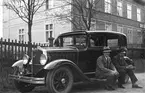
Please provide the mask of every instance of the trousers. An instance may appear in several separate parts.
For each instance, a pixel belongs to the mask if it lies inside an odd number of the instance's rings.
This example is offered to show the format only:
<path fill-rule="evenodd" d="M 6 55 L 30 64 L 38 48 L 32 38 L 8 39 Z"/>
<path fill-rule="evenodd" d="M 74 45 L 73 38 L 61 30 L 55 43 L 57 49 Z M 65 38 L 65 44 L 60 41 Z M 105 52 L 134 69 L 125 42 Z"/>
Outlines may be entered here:
<path fill-rule="evenodd" d="M 119 75 L 118 80 L 119 84 L 124 84 L 126 82 L 124 82 L 126 74 L 128 74 L 129 78 L 130 77 L 132 84 L 133 84 L 138 81 L 138 80 L 133 71 L 134 70 L 127 69 L 125 70 L 123 70 L 119 71 Z"/>
<path fill-rule="evenodd" d="M 106 84 L 109 85 L 114 85 L 115 84 L 117 79 L 118 79 L 119 76 L 120 75 L 112 72 L 108 72 L 110 73 L 103 73 L 102 75 L 98 76 L 97 77 L 97 78 L 102 79 L 107 79 L 107 80 Z"/>

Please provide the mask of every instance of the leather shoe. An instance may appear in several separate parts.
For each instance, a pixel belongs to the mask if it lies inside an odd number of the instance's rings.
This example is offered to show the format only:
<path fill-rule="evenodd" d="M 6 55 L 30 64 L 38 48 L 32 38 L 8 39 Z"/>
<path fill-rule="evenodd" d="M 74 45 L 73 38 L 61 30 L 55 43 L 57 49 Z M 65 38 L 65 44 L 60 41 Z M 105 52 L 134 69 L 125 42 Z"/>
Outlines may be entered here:
<path fill-rule="evenodd" d="M 112 86 L 111 85 L 107 86 L 112 89 L 110 90 L 114 90 L 116 89 Z"/>
<path fill-rule="evenodd" d="M 114 90 L 116 89 L 111 86 L 105 86 L 105 89 L 108 90 Z"/>
<path fill-rule="evenodd" d="M 132 88 L 144 88 L 138 85 L 132 85 Z"/>
<path fill-rule="evenodd" d="M 120 88 L 126 89 L 125 88 L 122 84 L 117 86 L 119 87 Z"/>

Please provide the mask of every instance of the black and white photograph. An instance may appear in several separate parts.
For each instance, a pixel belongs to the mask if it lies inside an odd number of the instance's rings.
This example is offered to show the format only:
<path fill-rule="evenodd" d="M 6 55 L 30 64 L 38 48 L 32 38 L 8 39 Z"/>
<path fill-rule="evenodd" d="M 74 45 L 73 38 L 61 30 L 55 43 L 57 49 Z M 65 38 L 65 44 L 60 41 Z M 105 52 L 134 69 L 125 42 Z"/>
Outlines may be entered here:
<path fill-rule="evenodd" d="M 145 0 L 0 0 L 0 93 L 145 93 Z"/>

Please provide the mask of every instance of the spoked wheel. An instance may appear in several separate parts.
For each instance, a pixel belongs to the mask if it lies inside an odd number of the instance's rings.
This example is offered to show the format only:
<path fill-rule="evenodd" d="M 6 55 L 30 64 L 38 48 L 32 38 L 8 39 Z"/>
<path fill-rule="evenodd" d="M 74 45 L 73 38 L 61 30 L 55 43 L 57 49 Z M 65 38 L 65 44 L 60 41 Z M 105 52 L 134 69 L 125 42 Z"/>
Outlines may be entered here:
<path fill-rule="evenodd" d="M 56 69 L 48 72 L 46 79 L 46 85 L 48 89 L 49 93 L 67 93 L 71 90 L 73 82 L 73 76 L 71 70 L 67 67 L 60 67 Z"/>
<path fill-rule="evenodd" d="M 23 93 L 32 91 L 35 87 L 33 84 L 22 82 L 21 81 L 13 80 L 15 86 L 19 91 Z M 19 75 L 19 70 L 17 69 L 15 70 L 14 71 L 14 75 Z"/>

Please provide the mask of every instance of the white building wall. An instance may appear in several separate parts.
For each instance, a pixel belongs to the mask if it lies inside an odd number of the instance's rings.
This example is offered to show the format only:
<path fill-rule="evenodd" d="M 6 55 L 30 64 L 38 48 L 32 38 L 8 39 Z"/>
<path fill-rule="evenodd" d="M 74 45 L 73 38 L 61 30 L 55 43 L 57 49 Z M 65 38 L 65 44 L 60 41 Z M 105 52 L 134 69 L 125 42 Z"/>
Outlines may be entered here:
<path fill-rule="evenodd" d="M 72 30 L 71 23 L 63 23 L 62 25 L 62 22 L 60 22 L 56 24 L 55 26 L 55 30 L 54 34 L 55 32 L 55 36 L 56 38 L 59 34 L 67 32 L 71 32 Z M 60 24 L 59 25 L 59 23 L 60 23 Z"/>
<path fill-rule="evenodd" d="M 54 26 L 53 32 L 54 34 L 54 38 L 56 38 L 60 33 L 69 32 L 71 31 L 71 23 L 64 23 L 61 19 L 61 21 L 56 20 L 55 18 L 51 17 L 50 16 L 53 11 L 53 9 L 51 10 L 47 10 L 46 12 L 45 7 L 44 5 L 37 13 L 34 18 L 32 29 L 32 42 L 40 43 L 44 43 L 46 42 L 46 38 L 45 25 L 48 23 L 52 23 Z M 4 22 L 3 33 L 3 37 L 7 39 L 8 38 L 12 39 L 16 39 L 19 40 L 19 29 L 24 29 L 25 34 L 24 35 L 24 40 L 27 41 L 28 41 L 28 31 L 27 27 L 28 28 L 26 23 L 19 18 L 15 13 L 5 8 L 4 9 L 4 17 L 3 24 Z M 55 6 L 56 8 L 58 1 L 56 4 L 54 1 Z M 58 5 L 60 6 L 60 1 Z M 56 9 L 55 7 L 54 9 Z M 48 13 L 49 11 L 49 15 Z"/>

